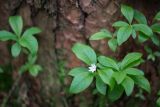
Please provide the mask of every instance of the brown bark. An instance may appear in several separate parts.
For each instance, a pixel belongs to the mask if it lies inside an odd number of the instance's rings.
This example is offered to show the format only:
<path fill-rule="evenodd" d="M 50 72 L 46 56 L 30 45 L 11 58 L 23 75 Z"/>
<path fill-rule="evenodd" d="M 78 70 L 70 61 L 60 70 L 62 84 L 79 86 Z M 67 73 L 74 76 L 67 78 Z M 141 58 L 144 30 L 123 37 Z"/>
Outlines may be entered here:
<path fill-rule="evenodd" d="M 31 26 L 37 26 L 41 28 L 43 32 L 37 37 L 39 41 L 39 52 L 38 63 L 43 66 L 43 71 L 37 78 L 33 78 L 26 74 L 22 80 L 21 85 L 19 88 L 19 97 L 21 97 L 21 104 L 30 107 L 87 107 L 92 106 L 95 102 L 95 96 L 91 95 L 91 91 L 87 90 L 83 94 L 74 96 L 67 94 L 66 90 L 70 83 L 70 79 L 67 75 L 67 68 L 71 68 L 75 66 L 79 66 L 82 62 L 78 61 L 71 51 L 72 45 L 76 42 L 83 42 L 92 46 L 99 51 L 106 55 L 116 56 L 119 60 L 123 56 L 128 52 L 138 50 L 143 51 L 143 49 L 133 46 L 129 47 L 125 45 L 119 49 L 118 53 L 112 53 L 106 45 L 106 41 L 94 42 L 88 41 L 89 36 L 102 28 L 107 28 L 112 31 L 113 31 L 111 26 L 113 22 L 119 18 L 123 18 L 120 15 L 120 3 L 124 2 L 142 11 L 147 15 L 150 20 L 158 8 L 159 2 L 149 0 L 148 2 L 144 0 L 141 1 L 137 0 L 126 0 L 122 1 L 118 0 L 5 0 L 7 1 L 0 0 L 0 29 L 5 29 L 3 28 L 9 29 L 8 24 L 8 17 L 11 15 L 15 15 L 19 14 L 23 17 L 24 21 L 25 28 Z M 0 51 L 2 52 L 0 56 L 0 64 L 8 63 L 11 59 L 9 56 L 9 52 L 6 47 L 7 42 L 6 44 L 0 43 Z M 145 107 L 149 107 L 153 106 L 152 99 L 155 95 L 158 89 L 158 85 L 156 83 L 152 83 L 154 90 L 151 99 L 148 95 L 146 101 L 140 105 Z M 125 101 L 128 101 L 128 98 L 124 97 L 114 104 L 113 107 L 125 107 Z M 147 73 L 150 80 L 153 81 L 158 79 L 157 74 L 150 72 L 145 66 L 141 68 L 147 69 Z M 24 61 L 23 55 L 17 61 L 13 60 L 14 65 L 14 69 L 17 69 Z M 64 67 L 65 76 L 63 77 L 59 73 L 63 72 L 59 69 Z M 62 66 L 59 62 L 66 62 L 66 65 Z M 155 71 L 152 64 L 150 68 L 153 71 Z M 59 79 L 64 78 L 64 82 Z M 131 39 L 130 42 L 134 44 L 134 43 Z M 127 50 L 125 52 L 122 50 Z"/>

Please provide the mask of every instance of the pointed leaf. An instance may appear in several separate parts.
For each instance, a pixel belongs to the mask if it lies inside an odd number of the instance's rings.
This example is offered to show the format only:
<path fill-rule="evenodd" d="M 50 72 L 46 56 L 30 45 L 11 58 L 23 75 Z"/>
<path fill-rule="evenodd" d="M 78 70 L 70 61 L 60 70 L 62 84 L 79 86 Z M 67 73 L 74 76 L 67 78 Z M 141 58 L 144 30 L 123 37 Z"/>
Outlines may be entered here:
<path fill-rule="evenodd" d="M 23 21 L 21 16 L 11 16 L 9 19 L 9 23 L 12 29 L 18 37 L 19 36 L 20 36 L 22 32 L 23 25 Z"/>
<path fill-rule="evenodd" d="M 150 37 L 145 34 L 141 32 L 139 32 L 138 40 L 141 44 L 142 43 L 148 40 Z"/>
<path fill-rule="evenodd" d="M 19 55 L 21 51 L 21 46 L 17 43 L 16 43 L 12 45 L 11 50 L 12 56 L 15 57 L 19 56 Z"/>
<path fill-rule="evenodd" d="M 123 86 L 128 97 L 129 96 L 130 96 L 133 91 L 134 85 L 134 81 L 129 77 L 127 75 L 122 83 L 122 87 Z"/>
<path fill-rule="evenodd" d="M 133 28 L 132 32 L 132 36 L 134 40 L 136 37 L 136 32 Z"/>
<path fill-rule="evenodd" d="M 124 70 L 125 73 L 129 75 L 144 75 L 144 72 L 136 68 L 128 68 Z"/>
<path fill-rule="evenodd" d="M 126 73 L 125 72 L 117 71 L 119 72 L 114 72 L 113 76 L 115 79 L 117 83 L 117 84 L 121 84 L 121 82 L 125 79 L 126 75 Z"/>
<path fill-rule="evenodd" d="M 132 27 L 130 26 L 124 26 L 126 27 L 122 27 L 118 30 L 117 35 L 117 41 L 119 46 L 126 41 L 127 41 L 130 36 L 132 32 Z"/>
<path fill-rule="evenodd" d="M 86 45 L 80 43 L 76 43 L 72 48 L 72 50 L 77 57 L 78 58 L 84 62 L 89 65 L 94 64 L 96 64 L 97 61 L 96 54 L 92 48 Z"/>
<path fill-rule="evenodd" d="M 105 83 L 111 86 L 112 86 L 111 81 L 113 73 L 112 69 L 102 69 L 104 70 L 99 70 L 98 73 L 101 78 L 103 81 Z"/>
<path fill-rule="evenodd" d="M 96 75 L 96 88 L 98 91 L 99 92 L 103 95 L 106 95 L 107 86 L 102 80 L 99 75 Z"/>
<path fill-rule="evenodd" d="M 107 68 L 106 67 L 99 63 L 96 64 L 98 68 L 103 69 Z"/>
<path fill-rule="evenodd" d="M 36 27 L 32 27 L 28 29 L 23 33 L 23 36 L 28 36 L 37 34 L 41 32 L 42 31 L 38 28 Z"/>
<path fill-rule="evenodd" d="M 160 24 L 158 23 L 156 23 L 152 25 L 151 28 L 153 32 L 160 33 Z"/>
<path fill-rule="evenodd" d="M 114 52 L 116 51 L 118 44 L 116 39 L 111 39 L 108 41 L 108 45 L 110 49 Z"/>
<path fill-rule="evenodd" d="M 70 88 L 70 92 L 73 93 L 78 93 L 84 90 L 89 87 L 89 86 L 92 82 L 93 81 L 93 77 L 94 77 L 92 73 L 88 72 L 84 72 L 75 77 L 74 78 L 71 84 Z"/>
<path fill-rule="evenodd" d="M 114 22 L 112 26 L 115 27 L 122 27 L 129 26 L 129 24 L 123 21 L 116 21 L 118 22 Z"/>
<path fill-rule="evenodd" d="M 154 20 L 155 20 L 159 21 L 160 19 L 160 12 L 159 12 L 155 15 Z"/>
<path fill-rule="evenodd" d="M 17 39 L 16 35 L 15 35 L 10 32 L 3 30 L 1 31 L 0 32 L 0 39 L 1 41 L 14 40 L 16 41 Z"/>
<path fill-rule="evenodd" d="M 70 76 L 77 76 L 82 73 L 85 72 L 89 72 L 87 68 L 81 67 L 75 67 L 77 68 L 73 68 L 69 73 Z"/>
<path fill-rule="evenodd" d="M 144 24 L 135 24 L 134 23 L 133 28 L 135 31 L 139 31 L 150 37 L 153 35 L 152 29 L 148 26 Z"/>
<path fill-rule="evenodd" d="M 123 69 L 130 67 L 135 66 L 135 63 L 133 62 L 139 61 L 141 59 L 142 55 L 142 54 L 137 52 L 133 52 L 128 54 L 127 54 L 122 61 L 121 66 L 122 70 Z"/>
<path fill-rule="evenodd" d="M 99 40 L 107 38 L 112 38 L 112 34 L 106 29 L 102 29 L 101 31 L 96 33 L 92 35 L 91 34 L 90 40 Z"/>
<path fill-rule="evenodd" d="M 122 13 L 129 22 L 131 24 L 133 19 L 134 13 L 134 11 L 132 7 L 124 5 L 121 5 L 121 11 Z"/>
<path fill-rule="evenodd" d="M 134 79 L 135 84 L 139 85 L 140 87 L 149 93 L 151 92 L 151 89 L 149 81 L 143 76 L 132 76 L 133 81 Z"/>
<path fill-rule="evenodd" d="M 156 36 L 158 35 L 153 34 L 151 38 L 152 42 L 157 46 L 160 46 L 160 39 Z"/>
<path fill-rule="evenodd" d="M 123 93 L 124 91 L 123 87 L 120 85 L 115 85 L 114 89 L 108 92 L 108 96 L 111 101 L 113 102 L 119 99 Z"/>
<path fill-rule="evenodd" d="M 116 62 L 112 59 L 108 57 L 103 56 L 99 56 L 98 59 L 99 63 L 106 67 L 113 68 L 111 69 L 119 70 L 119 68 Z"/>
<path fill-rule="evenodd" d="M 36 54 L 38 50 L 38 44 L 37 39 L 33 36 L 29 35 L 31 36 L 22 36 L 22 38 L 20 40 L 20 45 L 28 49 L 31 53 L 32 54 Z"/>
<path fill-rule="evenodd" d="M 141 11 L 135 10 L 134 13 L 134 17 L 137 22 L 143 24 L 147 24 L 147 20 L 143 13 L 139 12 Z"/>

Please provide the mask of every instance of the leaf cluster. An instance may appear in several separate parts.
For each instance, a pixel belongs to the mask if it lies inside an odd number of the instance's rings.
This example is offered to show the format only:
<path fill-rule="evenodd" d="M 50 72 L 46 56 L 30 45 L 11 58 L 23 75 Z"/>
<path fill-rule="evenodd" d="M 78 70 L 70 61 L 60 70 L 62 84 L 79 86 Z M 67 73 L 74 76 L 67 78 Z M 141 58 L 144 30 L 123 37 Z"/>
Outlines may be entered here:
<path fill-rule="evenodd" d="M 13 57 L 17 57 L 22 53 L 20 52 L 27 53 L 29 61 L 24 65 L 31 65 L 27 68 L 29 69 L 25 69 L 26 71 L 29 70 L 30 74 L 34 76 L 36 76 L 41 69 L 42 68 L 38 65 L 35 65 L 35 57 L 37 57 L 38 46 L 38 42 L 35 36 L 34 35 L 38 34 L 42 31 L 39 28 L 35 27 L 31 27 L 27 29 L 23 32 L 23 21 L 21 16 L 10 16 L 9 19 L 9 24 L 13 32 L 10 32 L 6 30 L 1 30 L 0 33 L 0 40 L 3 41 L 13 41 L 13 43 L 11 47 L 11 53 Z M 30 63 L 31 61 L 29 60 L 33 60 L 34 63 Z M 23 68 L 24 64 L 22 67 Z M 21 69 L 20 71 L 22 72 Z"/>
<path fill-rule="evenodd" d="M 137 85 L 148 92 L 150 92 L 150 86 L 149 82 L 144 76 L 144 72 L 136 68 L 142 61 L 142 54 L 137 52 L 130 53 L 125 56 L 122 61 L 117 61 L 109 57 L 103 56 L 97 56 L 93 49 L 90 46 L 79 43 L 77 43 L 73 46 L 72 50 L 77 57 L 78 58 L 89 66 L 92 64 L 96 64 L 97 67 L 95 72 L 90 72 L 88 68 L 82 67 L 77 67 L 72 69 L 69 73 L 69 75 L 73 76 L 74 78 L 71 84 L 70 91 L 72 93 L 78 93 L 85 90 L 85 89 L 89 87 L 89 86 L 94 80 L 95 78 L 95 83 L 97 91 L 103 95 L 107 95 L 113 101 L 118 99 L 123 94 L 124 90 L 127 96 L 130 96 L 133 91 L 135 85 Z"/>

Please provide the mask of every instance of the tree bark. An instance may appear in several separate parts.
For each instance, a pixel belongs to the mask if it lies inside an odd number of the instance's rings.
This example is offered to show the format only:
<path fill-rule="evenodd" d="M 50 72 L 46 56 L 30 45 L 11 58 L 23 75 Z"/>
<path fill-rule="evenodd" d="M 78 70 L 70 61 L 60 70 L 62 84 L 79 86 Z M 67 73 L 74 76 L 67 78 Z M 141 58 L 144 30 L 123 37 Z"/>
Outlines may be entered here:
<path fill-rule="evenodd" d="M 145 0 L 123 0 L 125 1 L 119 0 L 4 0 L 0 0 L 0 29 L 9 29 L 8 22 L 8 17 L 11 15 L 21 15 L 24 20 L 24 27 L 36 26 L 42 28 L 42 33 L 37 36 L 39 43 L 38 63 L 43 66 L 43 70 L 37 78 L 33 78 L 26 74 L 22 80 L 23 81 L 19 89 L 19 95 L 21 98 L 21 103 L 23 106 L 34 107 L 88 107 L 94 103 L 95 99 L 93 95 L 91 95 L 91 91 L 88 90 L 82 94 L 74 96 L 66 93 L 70 83 L 70 79 L 67 75 L 68 70 L 74 66 L 78 66 L 82 64 L 73 54 L 71 50 L 72 45 L 76 42 L 81 42 L 89 44 L 103 54 L 118 57 L 116 58 L 120 59 L 128 52 L 137 50 L 134 45 L 132 48 L 125 45 L 123 47 L 119 48 L 117 53 L 113 53 L 106 45 L 106 41 L 102 41 L 96 42 L 88 40 L 89 36 L 102 28 L 106 28 L 112 31 L 115 30 L 111 27 L 112 23 L 118 19 L 122 19 L 122 16 L 120 14 L 120 3 L 126 3 L 142 11 L 148 16 L 150 20 L 159 7 L 158 6 L 160 3 L 155 0 L 146 2 Z M 25 58 L 22 56 L 16 61 L 9 57 L 10 56 L 9 51 L 5 48 L 8 43 L 0 43 L 0 51 L 2 52 L 0 56 L 0 64 L 7 63 L 11 60 L 13 60 L 15 72 L 21 64 L 23 64 Z M 124 103 L 119 102 L 112 106 L 114 107 L 124 107 Z M 155 76 L 149 78 L 153 81 L 156 78 L 155 74 L 151 74 Z M 157 92 L 157 84 L 155 84 L 156 89 Z M 134 43 L 131 39 L 129 42 Z"/>

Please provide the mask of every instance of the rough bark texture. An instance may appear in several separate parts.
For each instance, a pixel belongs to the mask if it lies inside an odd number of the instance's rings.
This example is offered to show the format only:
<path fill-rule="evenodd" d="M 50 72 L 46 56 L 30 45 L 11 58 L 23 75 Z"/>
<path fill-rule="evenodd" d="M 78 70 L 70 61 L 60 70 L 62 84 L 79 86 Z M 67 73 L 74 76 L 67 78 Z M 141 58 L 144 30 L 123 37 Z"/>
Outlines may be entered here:
<path fill-rule="evenodd" d="M 38 63 L 43 66 L 43 72 L 35 79 L 26 74 L 22 80 L 20 84 L 18 95 L 19 106 L 30 107 L 90 107 L 88 106 L 94 107 L 98 106 L 97 104 L 99 96 L 92 95 L 90 91 L 94 89 L 89 89 L 82 94 L 78 95 L 71 95 L 67 93 L 68 87 L 71 79 L 67 75 L 68 69 L 73 67 L 82 64 L 73 54 L 71 50 L 72 45 L 76 42 L 81 42 L 89 44 L 102 53 L 106 55 L 114 56 L 120 59 L 128 52 L 138 50 L 142 52 L 145 50 L 140 47 L 133 45 L 135 44 L 131 39 L 129 44 L 134 44 L 129 46 L 125 45 L 119 49 L 117 53 L 112 53 L 106 45 L 106 41 L 95 42 L 87 40 L 91 34 L 96 32 L 102 28 L 106 28 L 113 31 L 111 25 L 116 19 L 122 18 L 120 14 L 120 5 L 122 2 L 128 4 L 141 11 L 146 15 L 149 20 L 152 19 L 153 15 L 158 11 L 160 2 L 157 0 L 120 0 L 55 0 L 0 0 L 0 29 L 9 29 L 8 22 L 8 17 L 11 15 L 21 15 L 24 20 L 24 24 L 25 28 L 31 26 L 37 26 L 41 28 L 43 32 L 37 37 L 39 41 L 39 54 Z M 130 104 L 132 104 L 132 100 L 139 102 L 139 107 L 154 107 L 155 97 L 159 87 L 158 77 L 155 69 L 153 63 L 149 62 L 145 64 L 140 67 L 145 70 L 153 88 L 151 95 L 146 95 L 146 100 L 144 101 L 134 98 L 134 95 L 130 97 L 123 97 L 118 101 L 111 105 L 111 107 L 131 107 Z M 7 46 L 12 43 L 0 43 L 0 64 L 8 64 L 12 60 L 14 71 L 15 72 L 22 63 L 23 65 L 23 60 L 25 59 L 23 55 L 17 60 L 14 60 L 8 56 L 10 56 Z M 10 107 L 15 101 L 10 100 L 9 103 Z M 16 73 L 12 76 L 15 77 Z"/>

